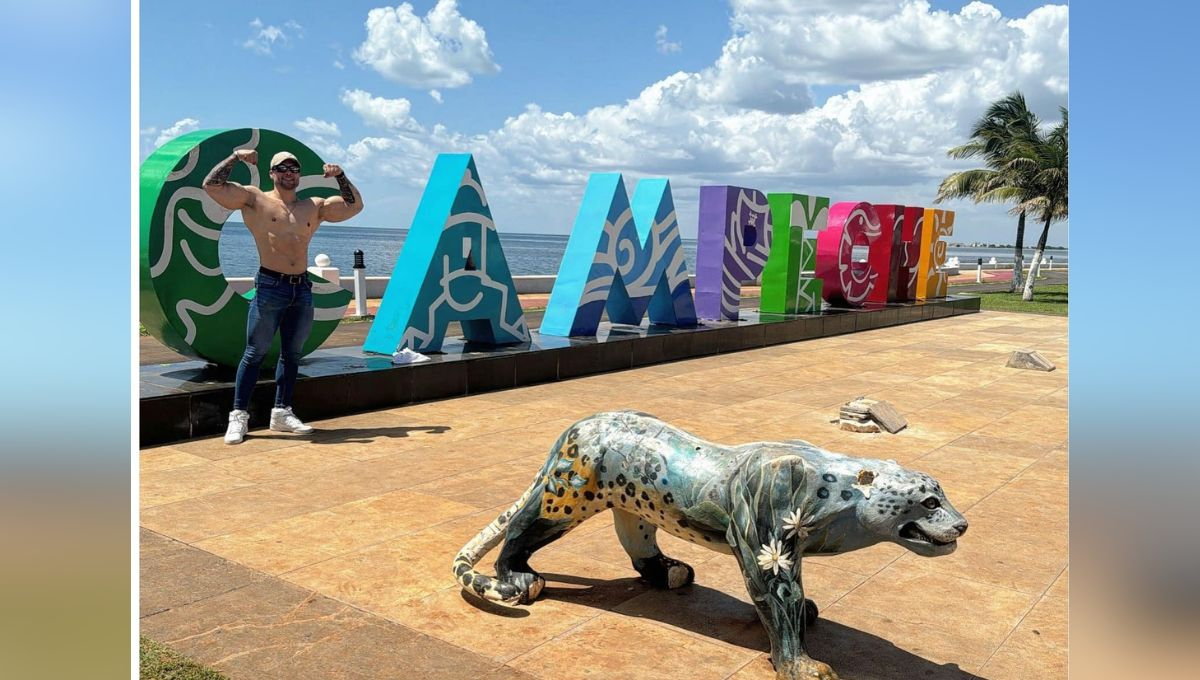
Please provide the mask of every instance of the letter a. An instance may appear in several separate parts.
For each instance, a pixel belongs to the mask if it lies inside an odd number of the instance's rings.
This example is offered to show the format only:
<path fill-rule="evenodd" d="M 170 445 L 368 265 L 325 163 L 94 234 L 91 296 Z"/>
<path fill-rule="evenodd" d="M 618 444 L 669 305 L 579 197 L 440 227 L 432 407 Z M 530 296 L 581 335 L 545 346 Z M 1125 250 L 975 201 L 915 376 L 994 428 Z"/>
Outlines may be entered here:
<path fill-rule="evenodd" d="M 644 179 L 638 183 L 631 207 L 620 173 L 597 173 L 590 177 L 539 331 L 545 336 L 595 336 L 602 313 L 606 310 L 612 323 L 638 325 L 648 308 L 651 323 L 674 326 L 695 325 L 696 318 L 690 284 L 669 184 L 666 179 Z"/>
<path fill-rule="evenodd" d="M 494 345 L 529 341 L 528 328 L 472 156 L 468 154 L 440 154 L 437 158 L 375 320 L 363 346 L 365 351 L 388 354 L 405 347 L 419 351 L 440 351 L 449 323 L 459 320 L 467 341 Z"/>

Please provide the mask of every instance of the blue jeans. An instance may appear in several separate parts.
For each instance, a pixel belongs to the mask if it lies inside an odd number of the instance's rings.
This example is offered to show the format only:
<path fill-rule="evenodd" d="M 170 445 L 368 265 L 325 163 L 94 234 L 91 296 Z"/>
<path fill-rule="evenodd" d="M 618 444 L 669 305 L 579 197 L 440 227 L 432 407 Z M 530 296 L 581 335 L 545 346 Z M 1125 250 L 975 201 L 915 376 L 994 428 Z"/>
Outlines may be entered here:
<path fill-rule="evenodd" d="M 312 284 L 305 272 L 297 283 L 289 283 L 287 278 L 260 271 L 255 278 L 256 294 L 250 305 L 247 323 L 247 344 L 236 373 L 234 410 L 247 410 L 263 361 L 269 353 L 274 336 L 279 331 L 281 342 L 281 351 L 275 374 L 276 384 L 275 407 L 291 406 L 302 347 L 312 328 L 314 313 L 312 301 Z"/>

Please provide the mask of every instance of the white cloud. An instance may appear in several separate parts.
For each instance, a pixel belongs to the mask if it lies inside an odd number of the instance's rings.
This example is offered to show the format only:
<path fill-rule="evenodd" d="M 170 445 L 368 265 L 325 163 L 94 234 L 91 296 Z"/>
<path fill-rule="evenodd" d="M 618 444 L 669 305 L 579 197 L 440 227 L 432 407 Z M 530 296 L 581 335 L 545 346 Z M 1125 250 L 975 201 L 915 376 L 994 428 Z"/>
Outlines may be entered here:
<path fill-rule="evenodd" d="M 154 147 L 156 148 L 179 136 L 199 129 L 199 120 L 189 117 L 177 121 L 169 127 L 163 129 L 154 142 Z M 147 134 L 153 134 L 155 128 L 149 128 Z"/>
<path fill-rule="evenodd" d="M 430 89 L 428 93 L 433 100 L 439 104 L 443 104 L 443 97 L 439 90 L 434 89 Z"/>
<path fill-rule="evenodd" d="M 252 30 L 252 36 L 244 42 L 242 46 L 247 49 L 261 55 L 268 56 L 272 54 L 272 50 L 277 44 L 287 46 L 293 41 L 303 37 L 303 27 L 292 19 L 285 22 L 283 28 L 272 25 L 265 25 L 258 17 L 249 23 Z"/>
<path fill-rule="evenodd" d="M 336 123 L 326 121 L 314 118 L 310 116 L 301 121 L 295 121 L 294 126 L 301 131 L 311 135 L 323 137 L 339 137 L 341 133 Z"/>
<path fill-rule="evenodd" d="M 391 99 L 375 96 L 363 90 L 356 89 L 342 92 L 341 102 L 360 116 L 367 125 L 398 131 L 421 132 L 421 127 L 411 116 L 411 102 L 405 98 Z"/>
<path fill-rule="evenodd" d="M 343 62 L 335 59 L 333 63 L 333 66 L 339 70 L 344 70 L 345 66 Z"/>
<path fill-rule="evenodd" d="M 667 40 L 668 27 L 664 25 L 659 25 L 655 33 L 656 45 L 657 52 L 664 54 L 673 53 L 677 53 L 682 50 L 682 46 L 680 42 L 671 42 Z"/>
<path fill-rule="evenodd" d="M 991 101 L 1017 89 L 1023 92 L 1034 110 L 1050 119 L 1066 101 L 1068 13 L 1066 6 L 1045 6 L 1017 19 L 1003 18 L 992 6 L 973 2 L 957 13 L 931 10 L 925 2 L 872 2 L 852 16 L 837 2 L 795 4 L 781 0 L 734 0 L 733 34 L 712 66 L 697 72 L 678 72 L 649 85 L 632 99 L 580 112 L 551 112 L 532 104 L 486 134 L 467 136 L 438 125 L 426 130 L 413 120 L 407 100 L 385 100 L 357 90 L 342 99 L 371 125 L 404 133 L 351 144 L 347 151 L 359 168 L 387 173 L 426 173 L 437 152 L 473 152 L 498 218 L 509 229 L 567 231 L 590 172 L 621 171 L 630 180 L 647 176 L 670 177 L 684 235 L 695 235 L 698 187 L 703 184 L 738 184 L 768 191 L 811 192 L 834 199 L 930 205 L 943 176 L 971 163 L 947 159 L 945 150 L 964 141 L 971 124 Z M 971 224 L 1009 224 L 1003 206 L 977 207 L 962 202 L 949 207 L 963 211 L 958 233 L 971 239 Z M 812 83 L 848 83 L 845 91 L 816 105 L 811 92 Z M 866 57 L 856 54 L 854 31 L 878 42 L 859 45 Z"/>
<path fill-rule="evenodd" d="M 416 16 L 410 3 L 403 3 L 394 8 L 384 7 L 370 10 L 366 21 L 367 37 L 352 55 L 359 62 L 370 67 L 388 79 L 417 88 L 453 88 L 469 84 L 475 75 L 498 73 L 500 69 L 493 60 L 484 29 L 479 24 L 460 15 L 455 0 L 440 0 L 423 18 Z"/>

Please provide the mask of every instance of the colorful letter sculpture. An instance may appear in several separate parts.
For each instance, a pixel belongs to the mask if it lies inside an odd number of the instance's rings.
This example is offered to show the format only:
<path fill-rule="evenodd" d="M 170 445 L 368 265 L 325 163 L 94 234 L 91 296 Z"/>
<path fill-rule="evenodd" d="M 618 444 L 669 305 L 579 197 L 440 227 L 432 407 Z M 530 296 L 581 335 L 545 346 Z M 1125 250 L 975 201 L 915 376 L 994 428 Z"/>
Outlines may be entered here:
<path fill-rule="evenodd" d="M 772 219 L 772 248 L 762 275 L 760 310 L 764 312 L 787 314 L 820 313 L 822 297 L 822 282 L 819 278 L 803 276 L 805 272 L 813 272 L 816 268 L 817 233 L 828 221 L 829 198 L 787 193 L 770 193 L 768 198 Z"/>
<path fill-rule="evenodd" d="M 878 236 L 873 240 L 869 242 L 868 253 L 868 265 L 872 274 L 878 276 L 865 301 L 874 304 L 886 304 L 889 300 L 888 296 L 890 291 L 894 233 L 892 221 L 883 219 L 876 206 L 872 206 L 875 210 L 880 230 Z"/>
<path fill-rule="evenodd" d="M 772 237 L 771 215 L 766 196 L 756 190 L 724 185 L 700 187 L 696 287 L 696 307 L 699 318 L 737 320 L 739 311 L 742 283 L 755 280 L 764 269 L 771 249 Z"/>
<path fill-rule="evenodd" d="M 817 604 L 805 597 L 801 560 L 806 556 L 841 554 L 889 541 L 923 558 L 951 554 L 968 528 L 968 520 L 953 507 L 935 478 L 888 461 L 852 457 L 827 451 L 801 440 L 723 446 L 700 438 L 644 413 L 624 411 L 597 414 L 575 423 L 559 436 L 530 488 L 457 552 L 452 564 L 455 582 L 473 596 L 510 605 L 534 603 L 547 581 L 529 566 L 529 556 L 593 516 L 612 510 L 612 524 L 632 566 L 651 587 L 675 590 L 695 581 L 694 567 L 664 554 L 656 538 L 659 530 L 714 552 L 734 557 L 769 639 L 777 677 L 786 680 L 835 678 L 829 668 L 807 656 L 804 631 L 818 618 Z M 494 577 L 475 570 L 484 555 L 501 544 Z M 914 606 L 925 605 L 920 593 L 914 593 Z"/>
<path fill-rule="evenodd" d="M 274 188 L 266 167 L 274 153 L 284 150 L 294 153 L 304 169 L 297 193 L 300 198 L 338 195 L 337 182 L 322 176 L 323 160 L 299 141 L 268 129 L 200 130 L 178 137 L 155 150 L 140 168 L 140 320 L 150 334 L 175 352 L 231 367 L 237 366 L 245 348 L 247 315 L 254 290 L 240 297 L 227 282 L 220 267 L 218 243 L 222 227 L 232 212 L 220 206 L 204 192 L 202 182 L 208 172 L 237 149 L 257 149 L 259 162 L 254 168 L 239 162 L 229 180 L 268 191 Z M 302 351 L 307 355 L 325 341 L 339 323 L 352 295 L 337 284 L 311 275 L 313 281 L 314 325 Z M 277 337 L 265 362 L 272 365 L 278 357 L 279 341 Z"/>
<path fill-rule="evenodd" d="M 668 180 L 662 179 L 644 179 L 639 182 L 631 206 L 620 173 L 603 173 L 590 177 L 539 331 L 544 335 L 563 336 L 595 335 L 604 309 L 613 323 L 639 325 L 648 308 L 651 323 L 676 326 L 695 325 L 696 319 L 688 273 Z"/>
<path fill-rule="evenodd" d="M 909 274 L 919 260 L 919 237 L 914 244 L 911 234 L 905 234 L 905 207 L 898 205 L 876 205 L 875 208 L 883 231 L 890 235 L 890 255 L 888 265 L 889 275 L 885 302 L 893 302 L 911 300 L 915 294 L 915 277 Z M 911 278 L 914 289 L 910 295 L 908 289 L 908 283 Z M 907 261 L 913 262 L 913 266 L 909 267 L 904 266 Z"/>
<path fill-rule="evenodd" d="M 868 245 L 869 252 L 883 251 L 890 257 L 890 249 L 885 251 L 872 245 L 882 237 L 882 231 L 878 217 L 873 206 L 865 202 L 842 202 L 834 205 L 829 212 L 828 227 L 818 234 L 817 274 L 824 282 L 823 294 L 826 300 L 833 304 L 846 304 L 856 307 L 862 306 L 876 288 L 881 288 L 886 294 L 887 286 L 886 279 L 880 280 L 881 273 L 885 278 L 888 273 L 888 267 L 870 259 L 865 264 L 853 262 L 853 248 L 855 244 Z"/>
<path fill-rule="evenodd" d="M 922 233 L 919 269 L 916 298 L 920 300 L 943 297 L 947 295 L 948 276 L 941 269 L 946 260 L 947 244 L 941 238 L 953 234 L 954 212 L 936 209 L 925 209 L 924 214 L 924 229 Z"/>
<path fill-rule="evenodd" d="M 900 207 L 903 213 L 902 236 L 900 240 L 901 259 L 897 268 L 898 281 L 894 301 L 912 301 L 917 299 L 917 282 L 920 276 L 921 244 L 925 227 L 925 209 L 920 207 Z"/>
<path fill-rule="evenodd" d="M 449 323 L 460 321 L 466 341 L 494 345 L 527 342 L 531 337 L 472 156 L 468 154 L 440 154 L 436 160 L 374 322 L 363 345 L 364 351 L 387 354 L 406 348 L 418 351 L 440 351 Z"/>

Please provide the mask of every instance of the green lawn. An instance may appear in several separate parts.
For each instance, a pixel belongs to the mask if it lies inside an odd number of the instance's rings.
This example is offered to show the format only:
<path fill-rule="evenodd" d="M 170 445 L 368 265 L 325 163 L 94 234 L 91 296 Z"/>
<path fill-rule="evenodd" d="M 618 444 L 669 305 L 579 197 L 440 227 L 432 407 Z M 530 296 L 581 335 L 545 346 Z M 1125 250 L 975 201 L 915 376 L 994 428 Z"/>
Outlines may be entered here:
<path fill-rule="evenodd" d="M 1033 300 L 1029 302 L 1023 301 L 1021 293 L 976 293 L 981 299 L 981 310 L 1033 313 L 1064 316 L 1068 316 L 1068 284 L 1046 284 L 1035 286 Z"/>
<path fill-rule="evenodd" d="M 228 680 L 226 676 L 214 670 L 206 668 L 189 660 L 166 646 L 141 635 L 139 647 L 140 680 Z"/>

